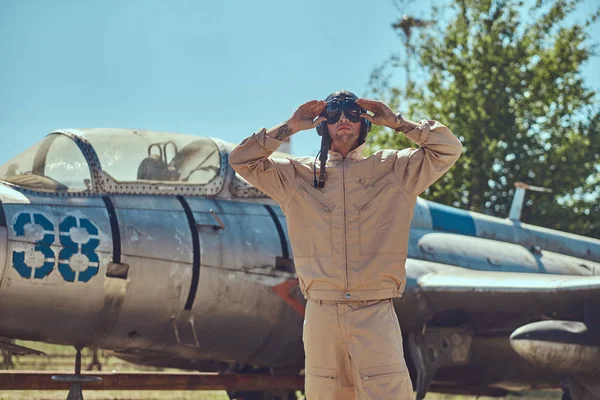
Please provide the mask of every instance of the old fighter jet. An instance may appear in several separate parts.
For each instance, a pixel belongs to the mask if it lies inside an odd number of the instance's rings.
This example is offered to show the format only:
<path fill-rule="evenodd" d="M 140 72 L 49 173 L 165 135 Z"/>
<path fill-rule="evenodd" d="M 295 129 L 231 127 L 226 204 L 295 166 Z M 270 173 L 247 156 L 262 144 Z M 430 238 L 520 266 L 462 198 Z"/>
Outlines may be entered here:
<path fill-rule="evenodd" d="M 0 167 L 0 336 L 76 346 L 97 346 L 133 363 L 203 371 L 301 374 L 304 358 L 301 336 L 305 301 L 298 289 L 284 215 L 276 203 L 234 173 L 227 160 L 234 145 L 219 140 L 178 134 L 118 129 L 56 130 L 36 145 Z M 412 219 L 405 294 L 394 302 L 404 334 L 405 353 L 419 399 L 429 391 L 498 395 L 533 388 L 556 388 L 566 380 L 573 398 L 600 397 L 600 241 L 519 222 L 524 187 L 519 187 L 509 219 L 494 218 L 419 199 Z M 246 398 L 275 398 L 273 392 L 234 394 Z M 12 344 L 0 342 L 0 348 L 14 348 Z M 292 398 L 293 393 L 286 393 L 279 398 Z M 277 152 L 272 157 L 289 157 Z"/>

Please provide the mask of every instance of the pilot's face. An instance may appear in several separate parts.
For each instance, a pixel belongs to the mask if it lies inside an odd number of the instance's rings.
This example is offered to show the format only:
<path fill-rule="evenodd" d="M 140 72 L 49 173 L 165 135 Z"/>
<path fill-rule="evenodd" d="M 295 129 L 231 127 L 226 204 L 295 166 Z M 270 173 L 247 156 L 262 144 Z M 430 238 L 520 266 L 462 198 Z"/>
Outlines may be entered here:
<path fill-rule="evenodd" d="M 327 124 L 328 129 L 330 137 L 332 142 L 345 143 L 352 143 L 358 140 L 360 133 L 361 122 L 352 122 L 345 116 L 344 112 L 342 112 L 339 119 L 336 123 L 331 124 Z"/>

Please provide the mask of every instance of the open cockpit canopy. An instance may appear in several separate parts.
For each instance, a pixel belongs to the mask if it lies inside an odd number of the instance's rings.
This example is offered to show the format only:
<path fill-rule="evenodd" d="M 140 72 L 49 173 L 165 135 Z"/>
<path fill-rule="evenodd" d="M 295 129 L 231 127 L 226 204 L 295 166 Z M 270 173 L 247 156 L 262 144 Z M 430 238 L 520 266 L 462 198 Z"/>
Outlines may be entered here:
<path fill-rule="evenodd" d="M 50 134 L 43 140 L 0 167 L 0 179 L 29 190 L 61 192 L 101 191 L 123 193 L 125 187 L 132 192 L 141 193 L 143 188 L 152 188 L 152 193 L 162 190 L 169 194 L 182 191 L 210 186 L 210 193 L 215 194 L 219 192 L 224 180 L 220 149 L 215 141 L 208 138 L 179 134 L 123 129 L 84 129 L 60 131 Z"/>
<path fill-rule="evenodd" d="M 91 176 L 87 161 L 78 146 L 70 137 L 57 134 L 51 134 L 39 142 L 0 167 L 0 179 L 31 190 L 50 191 L 82 191 L 91 188 Z"/>

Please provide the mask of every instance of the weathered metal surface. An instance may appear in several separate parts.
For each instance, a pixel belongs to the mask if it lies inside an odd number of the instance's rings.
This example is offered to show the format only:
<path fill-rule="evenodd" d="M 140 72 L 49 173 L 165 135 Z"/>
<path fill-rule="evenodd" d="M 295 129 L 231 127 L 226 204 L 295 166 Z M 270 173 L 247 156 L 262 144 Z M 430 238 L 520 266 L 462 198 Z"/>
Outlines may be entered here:
<path fill-rule="evenodd" d="M 560 382 L 564 380 L 564 374 L 559 374 L 553 371 L 542 369 L 532 364 L 513 351 L 507 337 L 500 333 L 496 335 L 484 336 L 474 336 L 471 345 L 470 361 L 468 365 L 449 368 L 443 368 L 437 371 L 431 391 L 437 391 L 437 384 L 452 383 L 457 388 L 494 388 L 512 391 L 529 390 L 540 390 L 553 388 L 557 389 Z"/>
<path fill-rule="evenodd" d="M 417 369 L 417 376 L 415 388 L 417 393 L 417 398 L 423 398 L 429 389 L 436 372 L 441 368 L 452 366 L 466 366 L 470 363 L 471 344 L 473 336 L 471 332 L 465 329 L 453 328 L 428 328 L 425 333 L 417 332 L 411 332 L 409 335 L 409 346 L 411 357 Z"/>
<path fill-rule="evenodd" d="M 72 207 L 68 204 L 60 205 L 32 204 L 25 207 L 19 204 L 5 204 L 7 222 L 8 244 L 6 251 L 7 265 L 0 292 L 0 312 L 2 316 L 2 331 L 11 336 L 63 343 L 85 340 L 93 341 L 95 328 L 103 329 L 97 325 L 97 316 L 93 311 L 102 309 L 104 288 L 103 278 L 112 253 L 112 241 L 107 213 L 101 201 L 88 202 L 87 207 Z"/>
<path fill-rule="evenodd" d="M 8 245 L 7 230 L 7 226 L 0 226 L 0 289 L 2 286 L 3 279 L 7 266 L 7 251 Z M 0 206 L 0 213 L 4 213 L 3 208 L 2 210 Z M 5 216 L 3 214 L 2 218 Z"/>
<path fill-rule="evenodd" d="M 598 332 L 591 331 L 584 323 L 569 321 L 541 321 L 523 326 L 513 332 L 510 338 L 511 345 L 517 353 L 532 363 L 543 368 L 549 368 L 556 371 L 576 375 L 596 376 L 600 374 L 600 337 L 597 336 Z"/>
<path fill-rule="evenodd" d="M 102 381 L 87 383 L 83 386 L 84 391 L 93 390 L 163 390 L 167 391 L 182 390 L 229 390 L 234 391 L 298 390 L 303 388 L 304 382 L 303 376 L 271 376 L 247 374 L 216 375 L 212 374 L 186 373 L 102 372 L 95 371 L 89 375 L 102 377 Z M 70 388 L 70 383 L 53 381 L 51 377 L 60 374 L 60 372 L 13 371 L 8 372 L 0 371 L 0 390 L 65 390 Z"/>
<path fill-rule="evenodd" d="M 129 266 L 127 280 L 129 284 L 122 302 L 119 306 L 118 316 L 111 333 L 106 339 L 106 346 L 110 348 L 144 348 L 159 344 L 163 346 L 175 344 L 174 336 L 170 335 L 172 318 L 183 310 L 185 302 L 189 294 L 192 274 L 192 253 L 193 243 L 188 221 L 181 205 L 176 198 L 149 196 L 127 196 L 112 196 L 121 235 L 121 261 Z"/>
<path fill-rule="evenodd" d="M 29 204 L 30 201 L 28 200 L 27 196 L 23 195 L 20 191 L 13 189 L 9 186 L 6 185 L 3 181 L 0 185 L 0 201 L 10 204 Z"/>

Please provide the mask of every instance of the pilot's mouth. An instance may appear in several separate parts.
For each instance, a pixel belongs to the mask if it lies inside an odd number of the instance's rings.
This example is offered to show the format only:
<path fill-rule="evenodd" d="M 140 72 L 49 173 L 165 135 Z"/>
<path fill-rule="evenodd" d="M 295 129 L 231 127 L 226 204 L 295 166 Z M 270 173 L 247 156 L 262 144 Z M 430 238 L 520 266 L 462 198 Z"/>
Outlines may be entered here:
<path fill-rule="evenodd" d="M 338 126 L 338 130 L 345 129 L 343 128 L 347 129 L 351 129 L 352 128 L 348 125 L 346 124 L 342 124 Z"/>

